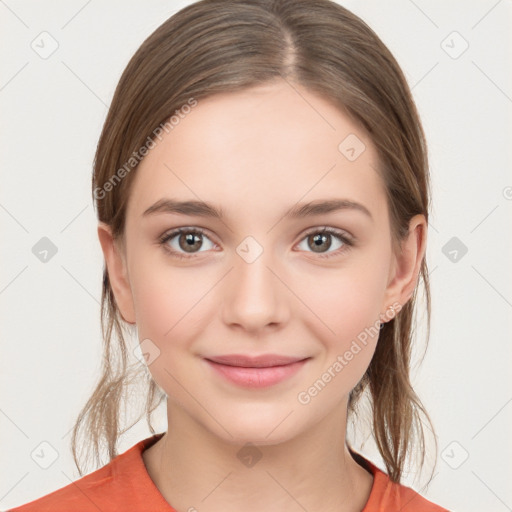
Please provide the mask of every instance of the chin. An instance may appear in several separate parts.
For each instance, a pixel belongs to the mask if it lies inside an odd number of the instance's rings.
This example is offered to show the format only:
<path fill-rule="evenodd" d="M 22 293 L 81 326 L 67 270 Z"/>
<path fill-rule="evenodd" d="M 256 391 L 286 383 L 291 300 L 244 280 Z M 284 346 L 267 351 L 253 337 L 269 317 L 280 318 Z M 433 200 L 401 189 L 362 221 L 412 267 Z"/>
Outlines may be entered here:
<path fill-rule="evenodd" d="M 236 431 L 231 431 L 233 438 L 228 435 L 223 435 L 224 440 L 230 444 L 239 447 L 249 444 L 260 446 L 269 446 L 282 444 L 292 439 L 294 435 L 288 432 L 283 432 L 279 434 L 273 434 L 268 435 L 268 433 L 271 429 L 264 428 L 260 430 L 256 429 L 249 430 L 244 428 L 240 432 Z"/>
<path fill-rule="evenodd" d="M 254 409 L 251 414 L 249 411 L 241 412 L 239 411 L 232 416 L 226 416 L 219 422 L 228 429 L 229 434 L 221 427 L 218 424 L 212 425 L 216 435 L 222 438 L 225 442 L 235 445 L 243 445 L 250 443 L 263 446 L 280 444 L 288 441 L 296 436 L 300 433 L 300 424 L 298 421 L 296 410 L 294 413 L 292 407 L 282 407 L 277 410 L 273 410 L 267 414 L 260 409 Z"/>

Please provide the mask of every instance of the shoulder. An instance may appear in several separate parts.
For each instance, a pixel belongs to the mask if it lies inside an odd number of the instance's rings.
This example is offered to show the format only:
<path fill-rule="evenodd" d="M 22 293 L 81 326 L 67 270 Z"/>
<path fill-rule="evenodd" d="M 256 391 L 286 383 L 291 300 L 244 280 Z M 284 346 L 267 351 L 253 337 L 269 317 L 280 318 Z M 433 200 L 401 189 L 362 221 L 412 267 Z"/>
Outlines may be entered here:
<path fill-rule="evenodd" d="M 362 512 L 394 512 L 399 510 L 401 512 L 451 512 L 441 506 L 430 501 L 413 489 L 407 486 L 392 481 L 386 473 L 370 461 L 359 454 L 352 451 L 355 459 L 369 471 L 373 474 L 374 481 L 368 501 Z"/>
<path fill-rule="evenodd" d="M 139 442 L 101 468 L 73 482 L 68 485 L 23 505 L 8 510 L 7 512 L 68 512 L 72 510 L 79 510 L 83 512 L 113 512 L 130 510 L 137 511 L 150 510 L 168 512 L 175 512 L 163 499 L 146 471 L 142 457 L 143 450 L 157 440 L 162 434 L 158 434 Z"/>
<path fill-rule="evenodd" d="M 390 482 L 390 485 L 392 489 L 391 494 L 396 494 L 399 505 L 399 509 L 403 512 L 449 512 L 448 509 L 430 501 L 413 489 L 404 485 Z"/>
<path fill-rule="evenodd" d="M 113 461 L 105 466 L 63 487 L 30 502 L 9 510 L 6 512 L 37 512 L 73 510 L 81 510 L 88 512 L 93 510 L 97 511 L 96 501 L 99 494 L 111 494 L 113 489 Z"/>

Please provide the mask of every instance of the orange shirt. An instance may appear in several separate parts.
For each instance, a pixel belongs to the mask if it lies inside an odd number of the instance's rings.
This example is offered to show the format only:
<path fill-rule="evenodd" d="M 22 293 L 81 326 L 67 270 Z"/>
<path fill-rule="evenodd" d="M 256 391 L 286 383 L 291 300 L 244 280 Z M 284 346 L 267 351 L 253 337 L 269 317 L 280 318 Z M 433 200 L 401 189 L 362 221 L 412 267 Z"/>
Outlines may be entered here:
<path fill-rule="evenodd" d="M 64 487 L 7 512 L 125 512 L 176 512 L 174 508 L 165 500 L 147 472 L 142 456 L 142 452 L 157 441 L 164 433 L 160 433 L 142 440 L 101 468 Z M 445 509 L 429 501 L 410 488 L 392 482 L 386 473 L 357 453 L 358 462 L 365 464 L 374 477 L 374 481 L 368 501 L 362 512 L 450 512 Z"/>

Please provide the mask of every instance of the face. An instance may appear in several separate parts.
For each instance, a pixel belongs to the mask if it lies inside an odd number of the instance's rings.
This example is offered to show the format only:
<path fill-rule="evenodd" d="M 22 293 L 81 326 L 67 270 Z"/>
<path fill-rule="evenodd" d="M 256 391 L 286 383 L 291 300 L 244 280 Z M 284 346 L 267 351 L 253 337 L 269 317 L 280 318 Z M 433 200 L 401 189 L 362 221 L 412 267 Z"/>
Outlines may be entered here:
<path fill-rule="evenodd" d="M 100 226 L 100 235 L 116 299 L 125 320 L 136 324 L 142 351 L 149 353 L 148 365 L 155 382 L 168 394 L 168 407 L 182 410 L 214 435 L 229 442 L 270 444 L 293 438 L 327 416 L 346 407 L 349 392 L 363 376 L 374 353 L 379 331 L 378 327 L 390 304 L 405 302 L 413 289 L 422 253 L 412 241 L 409 260 L 402 265 L 393 254 L 384 185 L 377 171 L 377 154 L 368 135 L 330 102 L 300 87 L 293 88 L 284 81 L 240 92 L 216 95 L 203 100 L 151 149 L 136 171 L 127 210 L 124 252 L 108 252 L 107 231 Z M 230 360 L 228 367 L 207 361 L 232 354 L 249 356 L 280 355 L 300 362 L 289 364 L 267 361 L 273 368 L 235 368 L 243 363 Z M 208 203 L 209 208 L 190 205 L 176 205 L 188 201 Z"/>

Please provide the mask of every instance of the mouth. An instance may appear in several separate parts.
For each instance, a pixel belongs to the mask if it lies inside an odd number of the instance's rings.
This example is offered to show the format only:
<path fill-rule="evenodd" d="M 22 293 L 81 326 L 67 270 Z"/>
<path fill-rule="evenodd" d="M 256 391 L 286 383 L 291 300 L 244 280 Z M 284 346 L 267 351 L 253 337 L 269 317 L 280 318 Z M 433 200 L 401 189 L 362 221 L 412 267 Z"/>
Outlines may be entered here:
<path fill-rule="evenodd" d="M 308 358 L 306 357 L 296 357 L 274 354 L 266 354 L 255 356 L 250 356 L 242 354 L 230 354 L 228 355 L 223 355 L 208 357 L 206 359 L 211 361 L 217 363 L 229 366 L 245 367 L 250 368 L 259 368 L 288 365 Z"/>
<path fill-rule="evenodd" d="M 241 355 L 230 355 L 228 356 L 217 356 L 204 359 L 210 368 L 217 374 L 230 382 L 243 387 L 250 388 L 263 388 L 275 385 L 293 376 L 302 368 L 311 357 L 303 358 L 273 355 L 267 355 L 252 357 Z"/>

